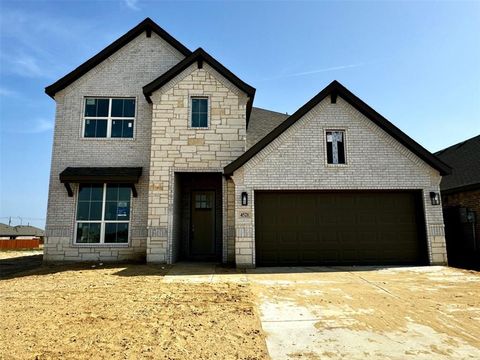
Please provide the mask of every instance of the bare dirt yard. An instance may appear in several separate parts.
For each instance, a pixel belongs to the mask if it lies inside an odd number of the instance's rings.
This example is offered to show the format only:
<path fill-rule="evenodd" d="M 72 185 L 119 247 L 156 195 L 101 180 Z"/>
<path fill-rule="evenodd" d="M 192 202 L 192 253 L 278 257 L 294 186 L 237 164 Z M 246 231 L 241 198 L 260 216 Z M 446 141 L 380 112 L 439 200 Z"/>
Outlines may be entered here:
<path fill-rule="evenodd" d="M 480 359 L 480 273 L 441 266 L 411 267 L 318 267 L 266 268 L 239 271 L 210 264 L 192 264 L 180 263 L 171 267 L 147 265 L 99 265 L 41 266 L 21 272 L 0 273 L 0 359 L 274 359 L 350 359 L 413 359 L 417 360 Z"/>
<path fill-rule="evenodd" d="M 10 275 L 0 280 L 0 359 L 222 359 L 264 359 L 268 357 L 264 338 L 250 286 L 246 283 L 222 281 L 213 283 L 184 283 L 180 281 L 163 281 L 168 268 L 159 266 L 139 265 L 95 266 L 85 264 L 74 266 L 42 266 L 36 269 Z"/>

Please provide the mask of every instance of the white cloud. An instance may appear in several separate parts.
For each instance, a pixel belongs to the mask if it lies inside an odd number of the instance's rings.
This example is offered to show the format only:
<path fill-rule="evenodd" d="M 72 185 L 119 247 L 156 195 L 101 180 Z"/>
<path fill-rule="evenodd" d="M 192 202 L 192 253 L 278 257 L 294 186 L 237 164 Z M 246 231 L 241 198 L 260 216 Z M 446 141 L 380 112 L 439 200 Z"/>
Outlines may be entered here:
<path fill-rule="evenodd" d="M 31 12 L 27 9 L 17 10 L 4 9 L 0 14 L 0 26 L 2 33 L 0 56 L 1 65 L 0 72 L 13 74 L 26 77 L 38 77 L 54 79 L 67 70 L 64 63 L 59 63 L 58 54 L 64 51 L 65 44 L 76 44 L 77 51 L 85 44 L 80 41 L 84 35 L 90 31 L 92 26 L 83 20 L 71 17 L 54 17 L 47 13 L 41 12 Z"/>
<path fill-rule="evenodd" d="M 54 126 L 54 124 L 53 120 L 49 120 L 44 118 L 38 118 L 31 121 L 29 121 L 29 125 L 27 127 L 26 125 L 21 129 L 13 129 L 6 132 L 12 133 L 23 134 L 36 134 L 46 132 L 52 130 Z"/>
<path fill-rule="evenodd" d="M 133 10 L 139 10 L 138 4 L 138 0 L 123 0 L 123 1 L 127 7 Z"/>
<path fill-rule="evenodd" d="M 15 91 L 2 87 L 0 87 L 0 96 L 8 97 L 11 96 L 16 96 L 18 93 Z"/>
<path fill-rule="evenodd" d="M 324 68 L 303 72 L 295 73 L 284 76 L 285 77 L 292 77 L 308 75 L 319 73 L 345 69 L 359 67 L 365 65 L 364 63 L 360 63 L 356 64 L 353 64 L 343 65 L 331 67 Z"/>
<path fill-rule="evenodd" d="M 360 67 L 368 64 L 366 63 L 358 63 L 354 64 L 351 64 L 335 66 L 323 68 L 302 72 L 287 74 L 277 76 L 269 78 L 263 79 L 264 80 L 270 80 L 287 78 L 294 77 L 304 76 L 309 75 L 326 72 L 341 70 L 352 68 Z"/>
<path fill-rule="evenodd" d="M 42 77 L 45 73 L 39 65 L 37 59 L 32 56 L 23 54 L 21 55 L 14 56 L 10 58 L 10 63 L 14 66 L 14 70 L 17 74 L 22 75 L 34 77 Z"/>

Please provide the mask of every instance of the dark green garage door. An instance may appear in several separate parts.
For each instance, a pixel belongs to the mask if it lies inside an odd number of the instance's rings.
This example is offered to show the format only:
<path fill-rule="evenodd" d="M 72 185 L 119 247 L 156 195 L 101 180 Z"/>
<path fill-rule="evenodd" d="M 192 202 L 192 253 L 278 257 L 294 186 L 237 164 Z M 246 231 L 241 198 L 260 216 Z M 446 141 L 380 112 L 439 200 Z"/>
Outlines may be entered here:
<path fill-rule="evenodd" d="M 403 192 L 255 192 L 255 219 L 256 265 L 261 266 L 332 264 L 426 264 L 426 245 L 424 231 L 423 213 L 419 193 Z"/>

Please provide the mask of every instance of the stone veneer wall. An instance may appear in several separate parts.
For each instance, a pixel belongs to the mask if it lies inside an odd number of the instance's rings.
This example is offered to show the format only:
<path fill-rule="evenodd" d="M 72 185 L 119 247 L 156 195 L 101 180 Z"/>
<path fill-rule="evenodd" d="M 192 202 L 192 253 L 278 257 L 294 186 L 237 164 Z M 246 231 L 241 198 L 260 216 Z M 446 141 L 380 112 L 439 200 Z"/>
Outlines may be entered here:
<path fill-rule="evenodd" d="M 336 104 L 331 104 L 330 97 L 324 100 L 310 111 L 248 162 L 234 173 L 236 207 L 235 218 L 236 229 L 235 240 L 235 256 L 237 267 L 255 267 L 255 232 L 254 215 L 255 190 L 299 190 L 330 189 L 334 190 L 387 189 L 418 189 L 423 191 L 426 227 L 430 264 L 443 264 L 447 262 L 442 211 L 442 207 L 430 205 L 429 191 L 439 192 L 439 185 L 441 177 L 437 171 L 428 165 L 355 109 L 345 101 L 339 97 Z M 326 165 L 325 130 L 346 129 L 346 165 Z M 249 194 L 249 206 L 241 206 L 238 200 L 244 190 Z"/>
<path fill-rule="evenodd" d="M 230 179 L 226 181 L 226 196 L 224 200 L 224 206 L 226 209 L 226 237 L 223 237 L 226 239 L 226 243 L 224 255 L 224 261 L 233 263 L 235 260 L 235 205 L 236 201 L 235 192 L 235 183 Z"/>
<path fill-rule="evenodd" d="M 172 262 L 174 258 L 173 248 L 174 228 L 173 217 L 174 172 L 223 172 L 223 167 L 241 155 L 245 150 L 246 120 L 246 109 L 247 97 L 206 63 L 199 69 L 195 63 L 152 95 L 153 109 L 149 184 L 147 262 Z M 191 96 L 209 96 L 209 128 L 190 128 L 190 100 Z M 224 206 L 223 223 L 224 246 L 228 235 L 227 222 L 227 210 Z M 223 189 L 225 202 L 226 185 L 224 179 Z M 227 253 L 224 247 L 223 258 L 225 262 Z"/>
<path fill-rule="evenodd" d="M 114 261 L 141 259 L 146 257 L 148 184 L 150 160 L 151 122 L 151 106 L 147 103 L 141 88 L 182 60 L 184 56 L 153 32 L 149 38 L 143 33 L 79 79 L 55 95 L 56 105 L 56 113 L 51 167 L 44 256 L 44 261 L 87 261 L 91 260 Z M 96 245 L 88 244 L 76 245 L 73 240 L 75 223 L 76 197 L 68 197 L 64 186 L 59 181 L 59 173 L 69 166 L 143 166 L 143 174 L 137 187 L 138 197 L 132 198 L 130 232 L 130 243 L 126 245 L 122 244 Z M 111 97 L 136 97 L 137 103 L 134 139 L 82 139 L 82 130 L 84 98 L 88 96 Z M 72 190 L 77 191 L 75 183 Z"/>

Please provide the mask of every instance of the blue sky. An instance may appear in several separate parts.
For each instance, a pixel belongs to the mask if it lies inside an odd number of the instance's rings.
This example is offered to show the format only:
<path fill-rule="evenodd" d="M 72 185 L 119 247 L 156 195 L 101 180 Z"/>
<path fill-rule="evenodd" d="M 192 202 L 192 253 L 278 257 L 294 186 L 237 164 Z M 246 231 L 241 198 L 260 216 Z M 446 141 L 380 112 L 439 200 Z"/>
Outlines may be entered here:
<path fill-rule="evenodd" d="M 6 222 L 8 216 L 22 217 L 23 222 L 43 227 L 46 214 L 55 104 L 44 92 L 44 88 L 94 55 L 146 17 L 150 17 L 191 50 L 202 47 L 245 81 L 258 89 L 254 105 L 291 114 L 335 78 L 430 151 L 436 151 L 480 133 L 480 2 L 359 2 L 317 2 L 178 1 L 174 2 L 133 0 L 87 1 L 0 1 L 0 222 Z M 14 224 L 20 223 L 20 218 L 12 218 Z"/>

